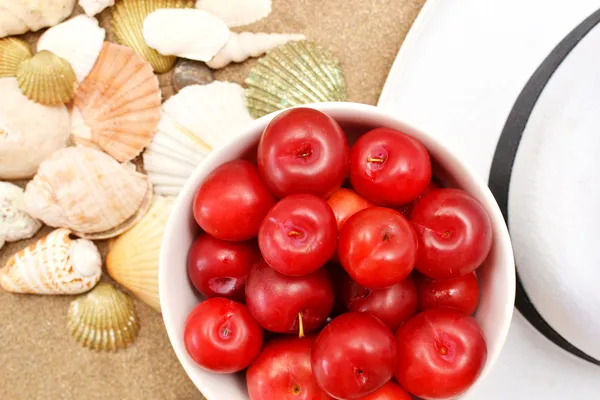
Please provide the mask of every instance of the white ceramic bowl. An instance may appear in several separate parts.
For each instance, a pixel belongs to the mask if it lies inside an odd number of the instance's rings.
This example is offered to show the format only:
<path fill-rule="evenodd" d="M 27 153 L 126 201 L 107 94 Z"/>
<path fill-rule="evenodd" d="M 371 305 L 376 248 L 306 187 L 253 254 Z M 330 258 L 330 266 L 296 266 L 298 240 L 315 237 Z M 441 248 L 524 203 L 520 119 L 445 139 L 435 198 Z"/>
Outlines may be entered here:
<path fill-rule="evenodd" d="M 485 333 L 488 347 L 488 358 L 480 380 L 488 373 L 496 361 L 506 338 L 512 316 L 515 293 L 515 271 L 512 248 L 505 223 L 496 202 L 484 181 L 479 178 L 472 169 L 447 150 L 440 142 L 429 135 L 414 128 L 375 107 L 351 103 L 323 103 L 309 105 L 326 113 L 338 121 L 347 132 L 363 132 L 376 127 L 388 127 L 402 131 L 421 141 L 428 149 L 433 159 L 435 173 L 450 179 L 455 187 L 459 187 L 469 192 L 482 203 L 492 220 L 494 237 L 493 247 L 487 260 L 480 269 L 481 301 L 475 316 Z M 192 205 L 194 194 L 207 175 L 219 165 L 248 154 L 255 148 L 264 129 L 276 114 L 271 114 L 253 122 L 236 139 L 220 149 L 214 151 L 197 167 L 180 194 L 168 223 L 162 245 L 159 272 L 159 288 L 163 319 L 172 345 L 182 365 L 193 382 L 208 400 L 248 400 L 243 374 L 231 375 L 220 375 L 209 372 L 196 365 L 186 352 L 183 339 L 184 324 L 188 314 L 202 299 L 195 291 L 187 276 L 186 260 L 189 248 L 199 229 L 192 216 Z M 462 398 L 468 397 L 468 391 Z"/>

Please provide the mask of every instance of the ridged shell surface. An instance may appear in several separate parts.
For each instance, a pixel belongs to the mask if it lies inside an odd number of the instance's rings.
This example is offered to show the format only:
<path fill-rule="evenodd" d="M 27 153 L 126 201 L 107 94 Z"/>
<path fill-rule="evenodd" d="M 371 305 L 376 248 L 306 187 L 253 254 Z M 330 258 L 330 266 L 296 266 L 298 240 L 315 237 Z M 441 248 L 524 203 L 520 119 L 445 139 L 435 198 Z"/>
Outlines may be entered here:
<path fill-rule="evenodd" d="M 52 227 L 63 227 L 71 229 L 76 235 L 91 239 L 104 239 L 116 236 L 137 223 L 143 216 L 151 204 L 152 186 L 147 177 L 116 161 L 106 154 L 98 150 L 82 147 L 70 147 L 58 151 L 41 164 L 37 174 L 27 185 L 25 192 L 25 200 L 28 213 Z"/>
<path fill-rule="evenodd" d="M 151 64 L 156 73 L 164 73 L 170 70 L 174 65 L 176 61 L 176 57 L 172 56 L 163 55 L 147 45 L 142 32 L 144 21 L 149 14 L 158 9 L 169 8 L 193 8 L 195 3 L 191 0 L 189 1 L 183 0 L 121 0 L 112 8 L 113 24 L 113 30 L 119 43 L 129 46 L 138 54 Z"/>
<path fill-rule="evenodd" d="M 72 13 L 77 0 L 3 0 L 0 9 L 0 38 L 12 35 L 18 35 L 30 31 L 36 31 L 42 28 L 55 25 L 67 18 Z"/>
<path fill-rule="evenodd" d="M 67 21 L 48 29 L 39 39 L 37 43 L 37 51 L 47 50 L 69 62 L 75 73 L 79 83 L 89 74 L 97 60 L 102 49 L 105 36 L 105 30 L 100 27 L 97 19 L 83 15 L 79 15 Z"/>
<path fill-rule="evenodd" d="M 138 334 L 139 326 L 133 303 L 130 297 L 107 283 L 102 283 L 97 285 L 90 293 L 80 296 L 70 304 L 68 312 L 68 329 L 75 340 L 83 346 L 92 350 L 101 351 L 115 351 L 125 348 L 135 340 Z"/>
<path fill-rule="evenodd" d="M 19 87 L 24 95 L 35 102 L 46 105 L 56 105 L 68 103 L 73 98 L 76 82 L 76 76 L 69 62 L 48 51 L 43 50 L 37 53 L 31 58 L 24 61 L 20 64 L 17 70 L 16 76 Z"/>
<path fill-rule="evenodd" d="M 272 10 L 272 0 L 196 0 L 196 8 L 204 10 L 214 15 L 224 21 L 230 27 L 237 27 L 247 25 L 258 21 L 268 16 Z"/>
<path fill-rule="evenodd" d="M 15 77 L 18 67 L 23 61 L 32 57 L 33 55 L 30 47 L 28 43 L 20 39 L 11 38 L 0 39 L 0 78 L 7 77 Z"/>
<path fill-rule="evenodd" d="M 214 149 L 234 139 L 253 120 L 245 107 L 243 98 L 244 92 L 242 87 L 234 83 L 219 81 L 215 81 L 207 85 L 197 85 L 187 86 L 163 104 L 161 118 L 157 132 L 152 142 L 144 153 L 144 167 L 153 183 L 155 192 L 164 195 L 177 195 L 197 165 Z"/>
<path fill-rule="evenodd" d="M 30 238 L 35 235 L 42 225 L 40 221 L 28 215 L 25 211 L 24 191 L 20 187 L 8 182 L 0 182 L 0 249 L 7 242 L 12 242 Z"/>
<path fill-rule="evenodd" d="M 151 141 L 160 119 L 161 93 L 158 81 L 149 64 L 145 61 L 130 48 L 105 41 L 103 49 L 94 67 L 85 80 L 80 84 L 75 93 L 71 122 L 71 131 L 73 140 L 80 145 L 96 147 L 106 152 L 120 162 L 128 161 L 136 157 Z"/>
<path fill-rule="evenodd" d="M 0 285 L 4 290 L 15 293 L 39 294 L 54 295 L 83 293 L 94 287 L 100 278 L 102 262 L 99 252 L 93 242 L 83 239 L 71 239 L 71 232 L 67 229 L 57 229 L 42 239 L 18 252 L 11 257 L 0 271 Z"/>
<path fill-rule="evenodd" d="M 140 299 L 160 313 L 160 305 L 158 287 L 158 267 L 161 244 L 167 222 L 175 201 L 175 197 L 155 196 L 151 208 L 141 221 L 122 235 L 109 241 L 109 249 L 106 259 L 107 273 L 116 281 L 136 295 Z"/>
<path fill-rule="evenodd" d="M 258 118 L 272 112 L 298 105 L 320 102 L 347 101 L 347 96 L 344 76 L 339 61 L 330 52 L 313 42 L 307 41 L 295 41 L 276 48 L 260 59 L 258 64 L 250 71 L 249 77 L 245 81 L 248 86 L 246 90 L 246 103 L 253 117 Z"/>
<path fill-rule="evenodd" d="M 0 78 L 0 179 L 10 180 L 31 178 L 35 174 L 40 163 L 57 150 L 66 147 L 69 139 L 69 115 L 67 109 L 64 105 L 54 106 L 46 106 L 33 102 L 23 95 L 18 87 L 16 78 Z"/>

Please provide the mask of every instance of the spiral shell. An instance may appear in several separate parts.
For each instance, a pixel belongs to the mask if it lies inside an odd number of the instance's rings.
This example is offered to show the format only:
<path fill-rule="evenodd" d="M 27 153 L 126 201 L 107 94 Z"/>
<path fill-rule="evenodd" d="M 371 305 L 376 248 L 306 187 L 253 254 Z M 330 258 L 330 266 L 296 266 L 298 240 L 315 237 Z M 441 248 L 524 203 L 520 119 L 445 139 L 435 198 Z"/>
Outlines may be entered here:
<path fill-rule="evenodd" d="M 30 99 L 35 102 L 46 105 L 56 105 L 68 103 L 73 98 L 76 82 L 76 76 L 69 62 L 46 50 L 39 52 L 31 58 L 24 61 L 18 67 L 16 76 L 19 87 L 23 94 Z"/>
<path fill-rule="evenodd" d="M 108 283 L 100 283 L 89 293 L 81 296 L 71 302 L 68 312 L 68 329 L 77 342 L 89 349 L 100 351 L 114 351 L 125 348 L 135 340 L 138 334 L 139 326 L 131 298 Z"/>
<path fill-rule="evenodd" d="M 32 57 L 32 52 L 28 43 L 22 40 L 14 38 L 5 38 L 0 40 L 0 78 L 5 77 L 15 77 L 18 67 L 23 61 Z"/>

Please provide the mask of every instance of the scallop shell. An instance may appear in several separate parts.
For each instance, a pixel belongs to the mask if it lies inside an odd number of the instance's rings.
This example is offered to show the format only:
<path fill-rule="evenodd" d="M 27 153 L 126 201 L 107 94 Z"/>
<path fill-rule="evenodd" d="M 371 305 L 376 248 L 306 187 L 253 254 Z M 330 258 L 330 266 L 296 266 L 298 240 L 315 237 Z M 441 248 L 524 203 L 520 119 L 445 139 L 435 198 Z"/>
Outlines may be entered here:
<path fill-rule="evenodd" d="M 19 89 L 15 78 L 0 78 L 0 179 L 10 180 L 31 178 L 35 174 L 40 163 L 54 152 L 67 145 L 69 136 L 69 117 L 67 109 L 64 105 L 50 107 L 36 103 L 26 98 Z"/>
<path fill-rule="evenodd" d="M 208 84 L 214 81 L 214 78 L 211 69 L 207 67 L 205 63 L 193 60 L 179 59 L 177 62 L 173 71 L 172 84 L 175 92 L 179 92 L 185 87 L 197 84 L 201 85 Z"/>
<path fill-rule="evenodd" d="M 100 148 L 120 162 L 128 161 L 136 157 L 151 141 L 160 118 L 161 94 L 158 80 L 149 64 L 147 63 L 130 48 L 111 43 L 105 42 L 97 62 L 90 73 L 77 89 L 75 93 L 71 125 L 72 138 L 76 144 Z"/>
<path fill-rule="evenodd" d="M 129 296 L 107 283 L 101 282 L 91 292 L 81 296 L 71 302 L 68 312 L 68 329 L 77 342 L 89 349 L 101 351 L 114 351 L 125 348 L 135 340 L 138 334 L 139 327 L 133 302 Z"/>
<path fill-rule="evenodd" d="M 116 0 L 79 0 L 78 3 L 84 11 L 88 16 L 92 17 L 101 12 L 105 9 L 109 7 L 114 6 Z"/>
<path fill-rule="evenodd" d="M 0 78 L 7 77 L 15 77 L 19 64 L 25 60 L 32 57 L 32 52 L 28 43 L 22 40 L 14 38 L 5 38 L 0 40 Z"/>
<path fill-rule="evenodd" d="M 78 294 L 88 291 L 99 281 L 102 271 L 102 261 L 98 250 L 92 241 L 81 239 L 73 240 L 69 229 L 57 229 L 42 239 L 18 252 L 11 257 L 0 271 L 0 285 L 4 290 L 15 293 L 58 295 L 63 294 Z"/>
<path fill-rule="evenodd" d="M 216 17 L 202 10 L 190 9 L 161 9 L 151 13 L 144 21 L 143 36 L 149 46 L 157 50 L 160 54 L 177 56 L 198 61 L 210 61 L 228 41 L 230 32 L 225 23 Z"/>
<path fill-rule="evenodd" d="M 288 43 L 270 52 L 259 60 L 258 64 L 251 70 L 249 77 L 245 81 L 248 86 L 246 90 L 246 103 L 253 117 L 258 118 L 269 113 L 294 106 L 316 102 L 343 101 L 347 100 L 344 76 L 339 61 L 329 52 L 313 42 L 305 41 L 297 41 Z"/>
<path fill-rule="evenodd" d="M 37 53 L 33 57 L 22 62 L 18 67 L 16 76 L 19 87 L 24 95 L 35 102 L 46 105 L 55 105 L 64 104 L 70 101 L 73 97 L 76 81 L 76 76 L 69 62 L 46 50 Z"/>
<path fill-rule="evenodd" d="M 164 73 L 170 70 L 174 65 L 176 61 L 176 57 L 159 54 L 157 51 L 148 46 L 142 33 L 143 25 L 145 19 L 149 14 L 158 9 L 167 8 L 193 8 L 194 4 L 193 0 L 122 0 L 112 9 L 113 23 L 113 29 L 119 43 L 129 46 L 137 53 L 150 63 L 156 73 Z M 168 32 L 162 32 L 163 35 Z"/>
<path fill-rule="evenodd" d="M 186 87 L 163 104 L 161 118 L 156 135 L 143 155 L 144 167 L 153 183 L 155 192 L 164 195 L 177 195 L 195 167 L 215 148 L 234 139 L 252 119 L 244 105 L 243 98 L 243 88 L 235 83 L 216 81 L 207 85 L 194 85 Z"/>
<path fill-rule="evenodd" d="M 6 182 L 0 182 L 0 249 L 6 241 L 12 242 L 33 237 L 42 226 L 41 222 L 29 216 L 25 211 L 24 190 L 13 184 Z"/>
<path fill-rule="evenodd" d="M 76 235 L 90 239 L 104 239 L 116 236 L 137 223 L 147 211 L 151 203 L 152 186 L 147 177 L 134 171 L 125 165 L 120 164 L 109 156 L 97 150 L 83 147 L 71 147 L 57 151 L 39 166 L 39 170 L 32 181 L 28 183 L 25 192 L 25 200 L 28 213 L 52 227 L 63 227 L 71 229 Z"/>
<path fill-rule="evenodd" d="M 196 8 L 204 10 L 216 16 L 225 22 L 228 27 L 237 27 L 250 24 L 267 17 L 272 12 L 272 0 L 196 0 Z"/>
<path fill-rule="evenodd" d="M 135 226 L 123 234 L 109 242 L 109 249 L 106 259 L 107 273 L 117 282 L 128 289 L 144 302 L 160 313 L 160 307 L 158 287 L 158 269 L 160 249 L 165 227 L 175 201 L 174 197 L 155 196 L 152 206 L 144 218 Z"/>
<path fill-rule="evenodd" d="M 275 48 L 291 41 L 298 41 L 306 39 L 304 35 L 298 34 L 277 34 L 259 33 L 244 32 L 240 33 L 232 33 L 227 43 L 207 64 L 210 68 L 217 69 L 222 68 L 228 65 L 232 62 L 242 62 L 251 57 L 258 57 Z"/>
<path fill-rule="evenodd" d="M 102 49 L 105 36 L 105 30 L 99 26 L 98 20 L 84 15 L 80 15 L 49 29 L 39 38 L 37 45 L 37 51 L 47 50 L 68 61 L 74 70 L 78 82 L 82 82 L 92 69 Z"/>
<path fill-rule="evenodd" d="M 73 11 L 76 0 L 5 0 L 1 3 L 0 10 L 0 38 L 6 36 L 22 34 L 28 31 L 36 31 L 42 28 L 55 25 L 67 18 Z"/>

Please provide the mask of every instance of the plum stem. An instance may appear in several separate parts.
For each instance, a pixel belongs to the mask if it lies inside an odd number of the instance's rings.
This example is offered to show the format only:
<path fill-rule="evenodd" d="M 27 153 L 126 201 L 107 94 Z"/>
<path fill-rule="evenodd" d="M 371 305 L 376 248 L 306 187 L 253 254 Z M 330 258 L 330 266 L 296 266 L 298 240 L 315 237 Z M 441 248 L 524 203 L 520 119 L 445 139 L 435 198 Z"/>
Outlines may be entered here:
<path fill-rule="evenodd" d="M 293 237 L 301 237 L 302 235 L 303 234 L 297 231 L 290 231 L 289 233 L 288 231 L 288 236 Z"/>
<path fill-rule="evenodd" d="M 370 157 L 366 160 L 369 162 L 382 163 L 386 160 L 384 158 L 380 157 Z"/>
<path fill-rule="evenodd" d="M 299 338 L 303 338 L 305 337 L 303 324 L 302 313 L 298 313 L 299 325 Z"/>

